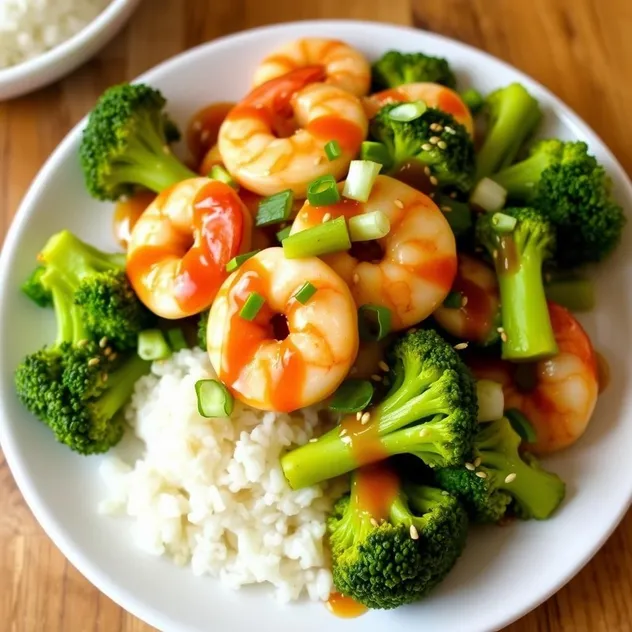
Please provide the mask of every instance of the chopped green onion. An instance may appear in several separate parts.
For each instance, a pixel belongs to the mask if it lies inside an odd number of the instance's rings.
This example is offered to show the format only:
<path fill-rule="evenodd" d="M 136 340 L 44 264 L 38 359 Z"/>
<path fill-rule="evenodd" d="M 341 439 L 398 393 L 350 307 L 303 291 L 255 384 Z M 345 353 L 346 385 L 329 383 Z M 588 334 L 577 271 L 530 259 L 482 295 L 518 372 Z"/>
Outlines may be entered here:
<path fill-rule="evenodd" d="M 381 341 L 391 330 L 392 313 L 388 308 L 376 305 L 367 304 L 360 307 L 358 311 L 358 323 L 360 338 L 365 341 Z"/>
<path fill-rule="evenodd" d="M 544 286 L 545 292 L 547 299 L 559 304 L 573 312 L 586 312 L 590 311 L 594 308 L 596 301 L 595 302 L 594 286 L 591 280 L 580 278 L 571 278 L 552 281 Z"/>
<path fill-rule="evenodd" d="M 330 402 L 329 407 L 331 410 L 342 413 L 352 413 L 362 411 L 369 405 L 373 396 L 374 390 L 373 384 L 368 380 L 348 379 L 343 382 L 334 394 Z"/>
<path fill-rule="evenodd" d="M 427 104 L 420 100 L 418 101 L 404 103 L 392 109 L 389 113 L 389 117 L 394 120 L 400 122 L 410 122 L 420 117 L 427 109 Z"/>
<path fill-rule="evenodd" d="M 505 411 L 505 416 L 509 421 L 516 433 L 525 441 L 529 443 L 534 443 L 537 439 L 537 435 L 535 430 L 527 418 L 517 409 L 510 409 Z"/>
<path fill-rule="evenodd" d="M 381 211 L 373 211 L 373 212 L 361 214 L 353 217 L 348 220 L 348 226 L 351 242 L 376 240 L 384 237 L 390 232 L 390 222 L 387 216 Z"/>
<path fill-rule="evenodd" d="M 238 255 L 232 259 L 226 264 L 225 268 L 227 272 L 232 272 L 238 268 L 246 261 L 261 251 L 259 250 L 256 250 Z"/>
<path fill-rule="evenodd" d="M 293 234 L 283 240 L 282 245 L 286 259 L 290 259 L 322 256 L 328 254 L 348 250 L 352 248 L 345 218 L 341 216 L 332 220 Z"/>
<path fill-rule="evenodd" d="M 281 243 L 289 236 L 292 228 L 292 226 L 290 225 L 277 232 L 276 235 L 277 240 Z"/>
<path fill-rule="evenodd" d="M 325 153 L 329 161 L 332 161 L 341 156 L 342 152 L 339 144 L 337 140 L 332 140 L 327 143 L 324 148 Z"/>
<path fill-rule="evenodd" d="M 257 227 L 284 222 L 289 218 L 291 213 L 294 199 L 294 195 L 292 190 L 288 189 L 263 199 L 259 203 L 255 221 Z"/>
<path fill-rule="evenodd" d="M 327 174 L 316 179 L 309 184 L 307 190 L 307 198 L 310 205 L 315 206 L 327 206 L 337 203 L 340 199 L 340 194 L 334 176 Z"/>
<path fill-rule="evenodd" d="M 175 328 L 167 331 L 167 340 L 173 352 L 188 348 L 188 344 L 185 338 L 183 331 L 179 328 Z"/>
<path fill-rule="evenodd" d="M 162 331 L 158 329 L 149 329 L 140 332 L 137 345 L 137 352 L 140 358 L 144 360 L 151 361 L 159 360 L 168 358 L 173 353 L 164 336 Z"/>
<path fill-rule="evenodd" d="M 500 233 L 511 233 L 515 229 L 517 222 L 517 218 L 498 212 L 493 215 L 492 219 L 492 223 L 496 231 Z"/>
<path fill-rule="evenodd" d="M 350 164 L 348 173 L 343 192 L 344 197 L 362 202 L 367 202 L 369 198 L 374 183 L 383 165 L 372 161 L 364 160 L 353 160 Z"/>
<path fill-rule="evenodd" d="M 363 160 L 367 160 L 382 164 L 386 167 L 390 166 L 392 162 L 391 157 L 387 148 L 383 143 L 370 141 L 364 141 L 361 145 L 361 149 L 360 158 Z"/>
<path fill-rule="evenodd" d="M 476 185 L 470 196 L 470 203 L 488 212 L 497 211 L 504 207 L 507 196 L 507 190 L 490 178 L 484 177 Z"/>
<path fill-rule="evenodd" d="M 447 296 L 443 302 L 443 307 L 453 309 L 461 308 L 463 304 L 463 298 L 460 292 L 451 291 Z"/>
<path fill-rule="evenodd" d="M 213 379 L 202 379 L 195 382 L 195 387 L 197 398 L 198 411 L 200 415 L 206 418 L 227 417 L 231 415 L 234 407 L 234 398 L 225 385 L 218 381 Z"/>
<path fill-rule="evenodd" d="M 483 379 L 476 382 L 478 406 L 478 422 L 485 422 L 494 421 L 502 418 L 504 411 L 504 396 L 501 384 L 491 380 Z"/>
<path fill-rule="evenodd" d="M 309 282 L 305 282 L 301 287 L 296 293 L 294 297 L 298 301 L 303 304 L 306 304 L 313 295 L 317 292 L 317 288 L 313 284 Z"/>
<path fill-rule="evenodd" d="M 221 165 L 214 165 L 211 169 L 209 176 L 210 178 L 215 180 L 220 181 L 228 185 L 237 190 L 239 189 L 239 184 L 232 177 L 226 169 Z"/>
<path fill-rule="evenodd" d="M 253 291 L 248 296 L 241 309 L 239 314 L 241 318 L 248 321 L 253 321 L 265 303 L 265 298 L 258 293 Z"/>

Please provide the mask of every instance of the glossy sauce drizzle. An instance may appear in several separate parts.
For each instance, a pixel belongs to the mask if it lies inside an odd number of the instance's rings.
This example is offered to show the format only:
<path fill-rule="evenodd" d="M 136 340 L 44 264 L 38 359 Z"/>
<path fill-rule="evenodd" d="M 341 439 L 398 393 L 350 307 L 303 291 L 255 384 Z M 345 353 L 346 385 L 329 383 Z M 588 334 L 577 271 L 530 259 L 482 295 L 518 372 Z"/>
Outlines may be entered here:
<path fill-rule="evenodd" d="M 499 240 L 499 247 L 495 256 L 497 268 L 503 271 L 511 274 L 517 272 L 519 267 L 517 251 L 515 241 L 511 235 L 501 236 Z"/>
<path fill-rule="evenodd" d="M 368 609 L 364 606 L 358 603 L 351 598 L 336 592 L 331 594 L 326 604 L 328 609 L 336 616 L 342 618 L 356 618 L 366 613 Z"/>
<path fill-rule="evenodd" d="M 497 293 L 490 288 L 486 289 L 462 275 L 459 267 L 453 285 L 453 291 L 460 293 L 464 303 L 459 308 L 464 320 L 464 327 L 461 335 L 467 339 L 482 341 L 488 336 L 493 325 L 497 303 Z"/>
<path fill-rule="evenodd" d="M 120 245 L 126 249 L 130 240 L 132 230 L 139 218 L 146 209 L 156 198 L 156 194 L 152 192 L 140 192 L 126 200 L 118 202 L 115 208 L 113 222 L 113 230 L 115 238 Z"/>
<path fill-rule="evenodd" d="M 392 175 L 396 179 L 410 186 L 429 196 L 436 188 L 431 182 L 429 173 L 427 171 L 427 167 L 417 160 L 411 159 L 407 161 L 404 161 Z"/>

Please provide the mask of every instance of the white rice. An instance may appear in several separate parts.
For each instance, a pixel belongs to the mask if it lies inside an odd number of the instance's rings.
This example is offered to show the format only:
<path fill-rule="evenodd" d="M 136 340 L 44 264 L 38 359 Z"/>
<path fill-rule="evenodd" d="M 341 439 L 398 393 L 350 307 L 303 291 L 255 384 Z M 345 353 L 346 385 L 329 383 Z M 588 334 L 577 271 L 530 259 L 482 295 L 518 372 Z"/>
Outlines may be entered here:
<path fill-rule="evenodd" d="M 194 384 L 200 378 L 215 377 L 206 352 L 197 349 L 180 351 L 166 361 L 154 363 L 152 373 L 139 381 L 126 414 L 135 434 L 144 444 L 144 455 L 131 466 L 125 458 L 125 445 L 116 448 L 102 463 L 101 472 L 108 491 L 107 499 L 99 505 L 103 514 L 123 513 L 133 518 L 132 530 L 136 543 L 149 554 L 170 557 L 176 564 L 189 565 L 196 575 L 212 575 L 231 588 L 257 583 L 272 583 L 278 599 L 286 603 L 306 595 L 313 600 L 326 600 L 332 588 L 332 579 L 323 540 L 326 516 L 334 499 L 343 491 L 340 482 L 296 491 L 290 490 L 279 464 L 279 457 L 288 446 L 304 444 L 319 431 L 320 421 L 316 410 L 306 409 L 299 415 L 267 413 L 236 403 L 231 418 L 205 419 L 198 414 Z"/>
<path fill-rule="evenodd" d="M 76 34 L 89 24 L 112 0 L 0 0 L 0 68 L 6 68 L 36 57 L 60 44 Z"/>

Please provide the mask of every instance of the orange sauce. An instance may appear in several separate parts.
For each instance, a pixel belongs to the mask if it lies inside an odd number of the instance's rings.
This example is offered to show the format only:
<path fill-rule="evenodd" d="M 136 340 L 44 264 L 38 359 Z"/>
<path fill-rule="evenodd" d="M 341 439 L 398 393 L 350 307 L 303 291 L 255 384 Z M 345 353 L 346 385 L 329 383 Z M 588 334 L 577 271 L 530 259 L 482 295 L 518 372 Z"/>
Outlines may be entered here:
<path fill-rule="evenodd" d="M 354 458 L 359 466 L 366 465 L 386 459 L 389 455 L 383 446 L 378 432 L 378 428 L 377 424 L 366 423 L 362 424 L 361 420 L 358 420 L 356 415 L 348 415 L 340 422 L 340 436 L 349 446 Z"/>
<path fill-rule="evenodd" d="M 132 230 L 141 215 L 152 202 L 156 198 L 156 194 L 152 192 L 140 192 L 124 201 L 118 202 L 115 208 L 113 222 L 113 229 L 115 238 L 123 248 L 127 248 L 131 235 Z"/>
<path fill-rule="evenodd" d="M 454 291 L 460 293 L 466 303 L 460 307 L 460 311 L 464 318 L 465 324 L 463 336 L 468 339 L 483 341 L 491 331 L 495 314 L 495 306 L 493 298 L 489 294 L 491 290 L 486 290 L 471 280 L 461 275 L 459 267 L 452 287 Z"/>
<path fill-rule="evenodd" d="M 446 90 L 442 90 L 439 95 L 437 108 L 447 113 L 452 115 L 456 118 L 462 117 L 467 114 L 467 110 L 461 99 L 458 96 L 451 92 Z"/>
<path fill-rule="evenodd" d="M 400 489 L 400 479 L 393 469 L 383 462 L 361 467 L 354 476 L 351 492 L 358 507 L 367 513 L 378 522 L 387 519 L 390 512 L 390 508 Z"/>
<path fill-rule="evenodd" d="M 328 609 L 336 616 L 343 618 L 356 618 L 366 613 L 368 609 L 364 606 L 356 602 L 351 598 L 338 593 L 332 593 L 326 603 Z"/>
<path fill-rule="evenodd" d="M 214 146 L 217 141 L 219 130 L 224 120 L 235 104 L 230 102 L 218 102 L 209 105 L 196 113 L 192 118 L 187 129 L 186 138 L 187 145 L 194 159 L 196 165 L 200 164 L 208 151 Z"/>
<path fill-rule="evenodd" d="M 364 140 L 364 135 L 361 129 L 355 124 L 338 116 L 326 115 L 312 120 L 305 129 L 324 144 L 331 140 L 336 140 L 344 151 L 354 153 L 359 149 L 361 144 Z"/>
<path fill-rule="evenodd" d="M 497 254 L 496 265 L 502 270 L 509 273 L 515 273 L 519 267 L 517 251 L 515 241 L 511 235 L 500 237 L 499 249 Z"/>
<path fill-rule="evenodd" d="M 606 389 L 609 384 L 611 380 L 611 373 L 609 365 L 605 357 L 599 352 L 595 352 L 596 360 L 598 381 L 599 389 L 599 393 L 601 393 Z"/>
<path fill-rule="evenodd" d="M 307 202 L 300 211 L 301 215 L 301 220 L 311 226 L 321 224 L 326 214 L 329 215 L 334 219 L 338 217 L 343 216 L 348 219 L 361 213 L 362 211 L 362 205 L 357 201 L 344 198 L 334 204 L 326 206 L 313 206 Z"/>

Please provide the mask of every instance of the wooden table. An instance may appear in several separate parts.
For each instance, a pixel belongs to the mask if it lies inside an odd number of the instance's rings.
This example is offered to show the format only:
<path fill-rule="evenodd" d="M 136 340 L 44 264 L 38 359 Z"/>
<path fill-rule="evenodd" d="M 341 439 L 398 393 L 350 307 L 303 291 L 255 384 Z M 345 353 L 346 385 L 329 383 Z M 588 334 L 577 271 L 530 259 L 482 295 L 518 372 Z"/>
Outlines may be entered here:
<path fill-rule="evenodd" d="M 75 122 L 91 108 L 96 97 L 110 84 L 134 77 L 182 50 L 217 37 L 254 26 L 306 18 L 355 18 L 414 25 L 470 43 L 510 62 L 550 88 L 591 124 L 632 174 L 632 147 L 629 114 L 632 110 L 632 2 L 624 0 L 332 0 L 147 0 L 122 34 L 95 59 L 59 83 L 24 98 L 0 104 L 0 233 L 3 238 L 20 200 L 45 159 Z M 24 503 L 0 452 L 0 631 L 5 632 L 139 632 L 151 629 L 122 610 L 86 581 L 61 555 L 35 521 Z M 630 632 L 632 628 L 632 518 L 630 514 L 599 554 L 569 585 L 535 611 L 508 628 L 506 632 Z"/>

